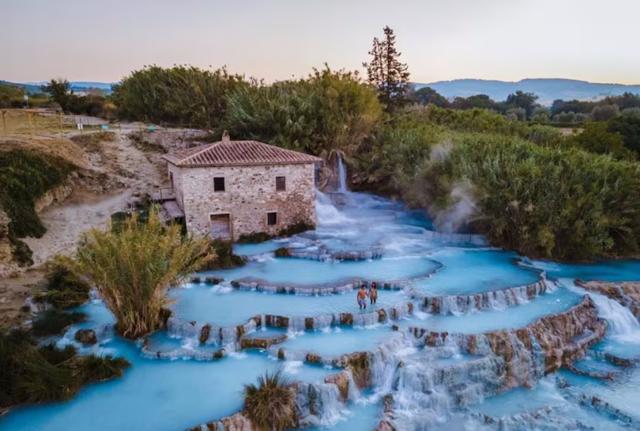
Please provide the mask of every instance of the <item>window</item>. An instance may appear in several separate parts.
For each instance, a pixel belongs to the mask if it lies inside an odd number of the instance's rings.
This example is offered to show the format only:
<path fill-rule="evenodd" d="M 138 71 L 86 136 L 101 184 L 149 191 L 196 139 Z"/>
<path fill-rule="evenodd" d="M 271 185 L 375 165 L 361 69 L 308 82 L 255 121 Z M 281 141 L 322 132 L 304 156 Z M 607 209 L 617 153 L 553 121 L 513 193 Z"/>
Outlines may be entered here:
<path fill-rule="evenodd" d="M 225 190 L 225 178 L 223 177 L 214 177 L 214 191 L 217 192 L 224 192 Z"/>
<path fill-rule="evenodd" d="M 276 225 L 277 223 L 277 212 L 268 212 L 267 215 L 267 224 L 270 225 Z"/>
<path fill-rule="evenodd" d="M 286 189 L 286 178 L 283 176 L 276 176 L 276 191 L 285 191 Z"/>

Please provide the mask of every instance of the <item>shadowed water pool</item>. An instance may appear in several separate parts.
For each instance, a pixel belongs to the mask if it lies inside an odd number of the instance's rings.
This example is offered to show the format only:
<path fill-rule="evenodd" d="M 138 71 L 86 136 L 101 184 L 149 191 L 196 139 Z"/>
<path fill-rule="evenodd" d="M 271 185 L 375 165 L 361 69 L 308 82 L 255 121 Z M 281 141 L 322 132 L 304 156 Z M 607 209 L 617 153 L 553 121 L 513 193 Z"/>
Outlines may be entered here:
<path fill-rule="evenodd" d="M 545 261 L 536 261 L 524 260 L 523 265 L 531 266 L 545 271 L 550 278 L 563 278 L 578 279 L 587 281 L 592 280 L 615 281 L 631 281 L 640 279 L 640 261 L 622 260 L 595 263 L 591 264 L 567 264 Z"/>
<path fill-rule="evenodd" d="M 9 416 L 0 419 L 0 428 L 21 431 L 119 430 L 128 429 L 156 431 L 161 430 L 184 430 L 194 425 L 232 414 L 240 409 L 243 403 L 243 384 L 254 382 L 259 375 L 282 368 L 290 378 L 309 381 L 319 380 L 333 371 L 319 367 L 305 366 L 301 363 L 293 365 L 280 363 L 258 353 L 244 353 L 231 356 L 216 362 L 181 361 L 169 361 L 142 358 L 139 349 L 129 342 L 116 339 L 103 345 L 103 351 L 117 354 L 126 357 L 132 365 L 121 378 L 108 382 L 91 385 L 83 389 L 72 401 L 14 410 Z"/>

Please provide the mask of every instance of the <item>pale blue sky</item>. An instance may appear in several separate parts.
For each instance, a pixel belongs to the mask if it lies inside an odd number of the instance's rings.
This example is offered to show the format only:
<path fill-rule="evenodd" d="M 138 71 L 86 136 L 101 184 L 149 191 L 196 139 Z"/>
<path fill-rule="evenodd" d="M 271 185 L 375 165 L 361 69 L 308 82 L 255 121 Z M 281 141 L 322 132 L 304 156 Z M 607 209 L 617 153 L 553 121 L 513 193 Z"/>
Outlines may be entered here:
<path fill-rule="evenodd" d="M 379 35 L 384 24 L 396 30 L 399 48 L 410 67 L 412 81 L 420 82 L 462 78 L 517 80 L 528 77 L 561 77 L 603 82 L 640 83 L 640 0 L 239 0 L 233 1 L 201 0 L 0 0 L 2 56 L 0 62 L 0 79 L 19 81 L 45 80 L 54 77 L 65 77 L 71 80 L 117 81 L 130 71 L 148 64 L 169 65 L 183 63 L 215 68 L 224 65 L 231 71 L 272 81 L 305 74 L 327 61 L 334 68 L 360 69 L 374 36 Z"/>

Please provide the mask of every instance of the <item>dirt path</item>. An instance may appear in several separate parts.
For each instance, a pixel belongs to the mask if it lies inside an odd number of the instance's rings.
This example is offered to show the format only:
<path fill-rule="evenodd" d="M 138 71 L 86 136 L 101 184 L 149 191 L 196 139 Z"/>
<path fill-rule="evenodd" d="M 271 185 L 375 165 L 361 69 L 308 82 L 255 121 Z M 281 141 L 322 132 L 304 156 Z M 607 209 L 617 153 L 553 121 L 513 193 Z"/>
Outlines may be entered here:
<path fill-rule="evenodd" d="M 71 253 L 84 232 L 92 228 L 106 228 L 112 213 L 124 210 L 138 197 L 158 190 L 166 181 L 161 160 L 161 153 L 144 151 L 138 148 L 128 136 L 134 127 L 124 127 L 120 130 L 114 130 L 115 140 L 100 142 L 100 152 L 94 152 L 89 158 L 92 170 L 105 174 L 115 183 L 119 183 L 122 187 L 107 194 L 76 190 L 69 199 L 60 204 L 55 204 L 42 212 L 40 217 L 47 231 L 42 238 L 24 238 L 25 241 L 33 251 L 33 259 L 36 266 L 42 264 L 55 255 L 60 253 L 67 254 Z"/>
<path fill-rule="evenodd" d="M 168 185 L 161 151 L 156 147 L 146 147 L 129 138 L 130 133 L 141 130 L 141 124 L 125 124 L 111 131 L 115 134 L 114 139 L 83 147 L 87 155 L 88 164 L 83 172 L 91 180 L 85 181 L 75 181 L 87 187 L 75 187 L 71 195 L 61 203 L 56 203 L 42 211 L 39 215 L 47 231 L 41 238 L 23 238 L 33 252 L 34 267 L 9 278 L 0 278 L 0 327 L 18 323 L 29 316 L 28 311 L 21 310 L 27 298 L 42 280 L 44 275 L 42 265 L 57 254 L 71 254 L 84 233 L 93 228 L 106 228 L 112 213 L 127 209 L 134 201 L 146 194 L 151 194 Z M 167 148 L 173 147 L 172 135 L 159 135 L 154 138 L 167 142 Z M 81 132 L 73 131 L 65 136 L 69 139 Z"/>

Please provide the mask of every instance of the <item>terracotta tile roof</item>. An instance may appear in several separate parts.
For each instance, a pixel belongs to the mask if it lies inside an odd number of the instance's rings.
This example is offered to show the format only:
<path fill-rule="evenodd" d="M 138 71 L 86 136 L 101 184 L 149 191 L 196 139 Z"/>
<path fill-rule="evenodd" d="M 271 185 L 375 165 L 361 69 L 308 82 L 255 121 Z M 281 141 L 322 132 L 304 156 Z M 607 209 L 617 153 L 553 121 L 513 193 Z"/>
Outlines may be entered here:
<path fill-rule="evenodd" d="M 226 166 L 235 166 L 300 164 L 319 163 L 322 159 L 311 155 L 270 145 L 257 141 L 248 140 L 234 141 L 224 139 L 211 144 L 207 144 L 179 151 L 163 156 L 164 159 L 175 165 L 183 167 L 203 167 Z"/>

